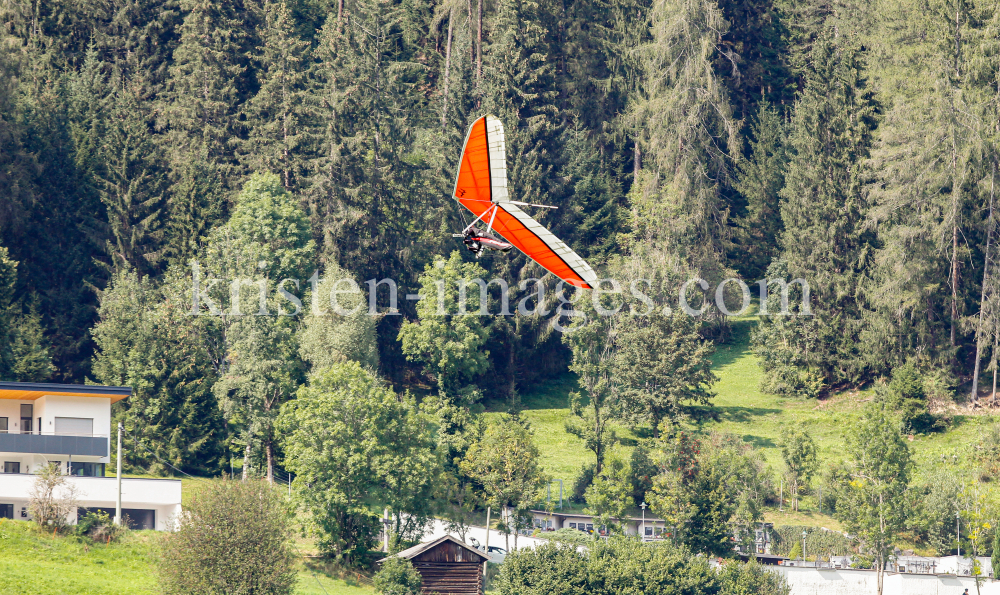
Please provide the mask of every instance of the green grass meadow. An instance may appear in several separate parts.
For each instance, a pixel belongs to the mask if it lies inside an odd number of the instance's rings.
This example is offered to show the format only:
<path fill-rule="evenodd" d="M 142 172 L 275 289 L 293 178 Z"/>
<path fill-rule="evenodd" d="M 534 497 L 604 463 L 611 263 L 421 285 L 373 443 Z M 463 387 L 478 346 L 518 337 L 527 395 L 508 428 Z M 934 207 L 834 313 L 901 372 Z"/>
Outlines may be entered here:
<path fill-rule="evenodd" d="M 156 570 L 157 541 L 163 535 L 152 531 L 131 532 L 122 542 L 109 544 L 97 543 L 72 536 L 56 535 L 38 530 L 33 523 L 0 519 L 0 595 L 153 595 L 158 593 Z M 299 570 L 295 595 L 362 595 L 374 593 L 367 579 L 324 567 L 306 559 Z"/>

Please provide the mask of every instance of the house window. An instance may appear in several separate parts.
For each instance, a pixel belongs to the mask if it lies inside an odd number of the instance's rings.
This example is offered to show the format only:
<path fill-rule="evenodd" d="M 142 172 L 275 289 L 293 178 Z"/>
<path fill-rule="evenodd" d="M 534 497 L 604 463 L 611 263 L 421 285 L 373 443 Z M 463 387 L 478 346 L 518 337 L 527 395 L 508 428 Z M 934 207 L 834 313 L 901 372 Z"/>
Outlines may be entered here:
<path fill-rule="evenodd" d="M 647 526 L 644 528 L 644 532 L 645 536 L 652 536 L 653 534 L 653 527 Z"/>
<path fill-rule="evenodd" d="M 93 435 L 93 418 L 88 418 L 55 417 L 55 434 L 60 435 L 78 435 L 89 436 Z"/>
<path fill-rule="evenodd" d="M 576 529 L 577 527 L 577 523 L 570 522 L 569 527 L 572 529 Z"/>
<path fill-rule="evenodd" d="M 586 531 L 591 532 L 592 532 L 594 527 L 593 524 L 587 524 L 586 527 Z"/>
<path fill-rule="evenodd" d="M 32 429 L 33 404 L 20 404 L 21 427 L 20 430 L 22 434 L 31 433 Z"/>
<path fill-rule="evenodd" d="M 4 473 L 11 474 L 16 474 L 20 473 L 20 462 L 4 462 Z"/>
<path fill-rule="evenodd" d="M 70 465 L 70 474 L 77 476 L 100 477 L 104 477 L 105 473 L 105 463 L 73 462 Z"/>
<path fill-rule="evenodd" d="M 8 431 L 8 418 L 6 417 L 0 417 L 0 433 L 7 433 Z"/>
<path fill-rule="evenodd" d="M 13 504 L 0 504 L 0 518 L 7 519 L 13 519 Z"/>

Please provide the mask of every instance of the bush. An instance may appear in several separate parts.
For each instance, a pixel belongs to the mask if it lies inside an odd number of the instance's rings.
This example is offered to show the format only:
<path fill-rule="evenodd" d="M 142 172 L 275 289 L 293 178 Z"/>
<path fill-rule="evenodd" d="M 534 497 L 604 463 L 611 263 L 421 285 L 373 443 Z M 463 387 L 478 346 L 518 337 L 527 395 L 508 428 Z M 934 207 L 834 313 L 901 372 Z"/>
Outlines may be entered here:
<path fill-rule="evenodd" d="M 29 493 L 28 510 L 35 523 L 44 528 L 60 529 L 65 527 L 69 522 L 69 517 L 78 510 L 77 494 L 75 487 L 67 482 L 66 477 L 61 474 L 58 466 L 54 463 L 45 466 L 38 470 L 32 489 Z"/>
<path fill-rule="evenodd" d="M 95 541 L 102 541 L 106 542 L 115 541 L 119 539 L 128 532 L 127 523 L 124 518 L 121 525 L 115 525 L 112 518 L 108 513 L 101 511 L 88 512 L 81 518 L 79 518 L 75 529 L 78 536 L 87 537 Z"/>
<path fill-rule="evenodd" d="M 420 595 L 422 581 L 421 576 L 409 561 L 395 556 L 390 556 L 381 563 L 381 569 L 374 575 L 373 582 L 377 592 L 383 595 Z"/>
<path fill-rule="evenodd" d="M 688 549 L 668 543 L 644 543 L 630 537 L 616 537 L 593 543 L 588 552 L 582 553 L 569 545 L 546 544 L 533 549 L 518 550 L 509 554 L 501 567 L 495 590 L 501 595 L 619 595 L 623 593 L 641 593 L 645 595 L 714 595 L 720 593 L 719 579 L 705 557 L 693 555 Z"/>
<path fill-rule="evenodd" d="M 161 588 L 166 595 L 221 595 L 225 594 L 288 595 L 292 593 L 296 576 L 292 534 L 289 524 L 290 514 L 281 492 L 263 480 L 221 480 L 201 488 L 188 505 L 175 533 L 167 535 L 163 541 L 160 569 Z"/>
<path fill-rule="evenodd" d="M 585 463 L 582 467 L 580 472 L 574 480 L 572 489 L 572 493 L 570 497 L 570 501 L 575 503 L 582 504 L 586 502 L 585 495 L 587 489 L 593 483 L 596 467 L 596 463 Z"/>
<path fill-rule="evenodd" d="M 947 424 L 930 412 L 923 376 L 914 362 L 908 362 L 892 370 L 892 378 L 886 387 L 878 389 L 893 407 L 900 412 L 904 426 L 914 433 L 922 433 L 944 431 Z"/>
<path fill-rule="evenodd" d="M 776 573 L 769 571 L 753 559 L 750 563 L 743 563 L 731 561 L 723 564 L 719 571 L 721 586 L 720 595 L 790 595 L 790 587 L 784 577 Z"/>

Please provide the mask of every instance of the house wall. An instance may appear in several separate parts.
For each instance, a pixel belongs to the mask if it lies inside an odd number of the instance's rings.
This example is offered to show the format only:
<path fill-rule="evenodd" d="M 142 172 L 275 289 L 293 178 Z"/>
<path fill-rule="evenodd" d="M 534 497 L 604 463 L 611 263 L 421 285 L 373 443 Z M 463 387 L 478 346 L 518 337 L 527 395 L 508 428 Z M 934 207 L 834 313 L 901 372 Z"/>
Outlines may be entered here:
<path fill-rule="evenodd" d="M 12 433 L 20 433 L 20 405 L 23 403 L 32 403 L 32 401 L 24 401 L 9 399 L 0 399 L 0 417 L 4 417 L 8 418 L 8 431 Z"/>
<path fill-rule="evenodd" d="M 181 501 L 182 489 L 180 480 L 127 478 L 122 478 L 122 508 L 151 509 L 157 512 L 155 522 L 157 530 L 168 530 L 172 520 L 181 513 Z M 67 483 L 77 489 L 77 499 L 80 507 L 107 507 L 114 508 L 116 504 L 117 484 L 116 477 L 94 477 L 66 476 Z M 0 474 L 0 504 L 14 504 L 14 519 L 30 520 L 30 516 L 20 517 L 21 509 L 27 507 L 28 496 L 34 484 L 35 476 L 23 474 Z M 67 520 L 72 523 L 76 522 L 75 513 Z"/>
<path fill-rule="evenodd" d="M 102 397 L 80 397 L 47 395 L 35 400 L 35 418 L 42 417 L 42 433 L 50 433 L 54 431 L 54 417 L 90 418 L 94 420 L 94 435 L 107 437 L 111 435 L 110 398 Z"/>

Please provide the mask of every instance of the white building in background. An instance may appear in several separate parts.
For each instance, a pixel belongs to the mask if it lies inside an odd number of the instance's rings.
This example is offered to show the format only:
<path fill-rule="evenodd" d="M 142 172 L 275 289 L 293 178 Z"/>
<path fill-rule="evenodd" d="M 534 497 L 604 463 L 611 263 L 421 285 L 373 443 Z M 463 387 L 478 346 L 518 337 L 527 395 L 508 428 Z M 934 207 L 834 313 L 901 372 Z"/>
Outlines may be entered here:
<path fill-rule="evenodd" d="M 76 489 L 82 515 L 86 509 L 100 509 L 114 515 L 117 493 L 117 478 L 104 476 L 113 444 L 110 405 L 131 395 L 131 388 L 39 383 L 0 382 L 0 492 L 0 518 L 29 520 L 28 499 L 34 480 L 33 474 L 46 465 L 55 463 Z M 133 528 L 166 530 L 170 519 L 181 512 L 181 481 L 166 479 L 122 479 L 122 513 Z"/>

